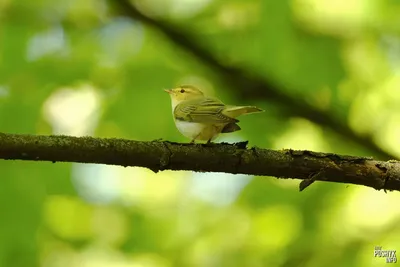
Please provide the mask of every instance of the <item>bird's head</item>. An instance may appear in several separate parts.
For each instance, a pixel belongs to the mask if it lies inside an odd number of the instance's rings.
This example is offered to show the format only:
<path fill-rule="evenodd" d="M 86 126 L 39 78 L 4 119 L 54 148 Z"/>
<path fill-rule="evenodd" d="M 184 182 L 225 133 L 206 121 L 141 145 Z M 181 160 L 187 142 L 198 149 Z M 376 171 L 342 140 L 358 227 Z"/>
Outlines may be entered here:
<path fill-rule="evenodd" d="M 178 103 L 185 100 L 191 100 L 200 97 L 204 96 L 203 92 L 197 88 L 193 86 L 187 85 L 182 85 L 182 86 L 172 89 L 164 89 L 170 96 L 173 102 L 178 102 Z"/>

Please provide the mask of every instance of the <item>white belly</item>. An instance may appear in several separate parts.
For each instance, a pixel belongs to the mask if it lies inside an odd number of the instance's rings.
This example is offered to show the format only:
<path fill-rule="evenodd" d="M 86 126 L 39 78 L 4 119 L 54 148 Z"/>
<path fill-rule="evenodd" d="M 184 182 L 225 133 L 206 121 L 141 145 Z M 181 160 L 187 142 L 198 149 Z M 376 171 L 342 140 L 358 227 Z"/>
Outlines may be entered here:
<path fill-rule="evenodd" d="M 202 140 L 207 140 L 215 138 L 221 131 L 224 125 L 218 125 L 202 124 L 198 123 L 190 122 L 175 120 L 175 123 L 177 128 L 182 135 L 191 139 Z"/>
<path fill-rule="evenodd" d="M 176 126 L 180 133 L 186 137 L 193 139 L 197 137 L 203 130 L 204 129 L 204 125 L 203 124 L 190 122 L 176 120 L 175 122 Z"/>

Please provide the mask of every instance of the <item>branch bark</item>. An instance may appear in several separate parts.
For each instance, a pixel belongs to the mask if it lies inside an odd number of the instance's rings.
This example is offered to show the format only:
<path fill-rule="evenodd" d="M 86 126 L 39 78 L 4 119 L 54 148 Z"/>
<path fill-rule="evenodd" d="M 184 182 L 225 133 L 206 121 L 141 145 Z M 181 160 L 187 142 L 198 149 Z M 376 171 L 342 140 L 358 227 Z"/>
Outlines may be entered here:
<path fill-rule="evenodd" d="M 256 148 L 247 148 L 247 142 L 232 144 L 223 143 L 219 144 L 184 144 L 158 140 L 146 142 L 121 139 L 107 139 L 88 137 L 25 135 L 10 134 L 0 133 L 0 158 L 8 160 L 22 160 L 91 163 L 126 166 L 136 166 L 148 168 L 155 172 L 166 170 L 189 170 L 201 172 L 219 172 L 265 176 L 274 176 L 278 178 L 295 178 L 307 181 L 299 189 L 303 189 L 314 181 L 323 181 L 363 185 L 377 189 L 392 190 L 400 191 L 400 161 L 378 161 L 371 158 L 339 155 L 330 153 L 323 153 L 308 151 L 284 150 L 275 150 Z"/>
<path fill-rule="evenodd" d="M 158 18 L 156 19 L 145 14 L 138 9 L 127 0 L 119 0 L 112 3 L 118 6 L 121 13 L 135 20 L 137 20 L 156 29 L 166 36 L 170 41 L 185 51 L 190 53 L 198 60 L 210 68 L 225 82 L 229 85 L 230 89 L 243 99 L 255 98 L 273 102 L 280 104 L 282 108 L 282 112 L 289 116 L 303 117 L 323 127 L 325 127 L 340 135 L 343 139 L 348 140 L 368 150 L 379 158 L 385 160 L 393 159 L 397 157 L 384 150 L 375 143 L 371 136 L 357 134 L 345 123 L 334 116 L 335 112 L 321 110 L 307 103 L 301 97 L 285 94 L 288 90 L 281 90 L 284 85 L 280 84 L 279 86 L 270 79 L 269 80 L 260 75 L 255 74 L 254 71 L 224 64 L 205 46 L 200 38 L 193 32 Z"/>

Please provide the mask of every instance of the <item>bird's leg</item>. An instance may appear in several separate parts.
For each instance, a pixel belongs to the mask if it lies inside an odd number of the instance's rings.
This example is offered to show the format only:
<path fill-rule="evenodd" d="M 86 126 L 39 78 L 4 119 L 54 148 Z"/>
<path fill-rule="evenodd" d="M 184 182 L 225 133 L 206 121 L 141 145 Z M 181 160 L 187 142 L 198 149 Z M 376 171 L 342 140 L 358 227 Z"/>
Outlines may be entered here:
<path fill-rule="evenodd" d="M 190 144 L 194 144 L 196 139 L 200 136 L 200 132 L 196 137 L 191 140 Z"/>
<path fill-rule="evenodd" d="M 212 138 L 210 138 L 204 145 L 204 146 L 209 147 L 213 146 L 213 143 L 211 142 Z"/>
<path fill-rule="evenodd" d="M 219 127 L 215 125 L 213 126 L 214 128 L 214 135 L 209 138 L 206 144 L 208 146 L 212 144 L 212 142 L 211 142 L 213 138 L 217 136 L 221 131 L 222 128 Z"/>

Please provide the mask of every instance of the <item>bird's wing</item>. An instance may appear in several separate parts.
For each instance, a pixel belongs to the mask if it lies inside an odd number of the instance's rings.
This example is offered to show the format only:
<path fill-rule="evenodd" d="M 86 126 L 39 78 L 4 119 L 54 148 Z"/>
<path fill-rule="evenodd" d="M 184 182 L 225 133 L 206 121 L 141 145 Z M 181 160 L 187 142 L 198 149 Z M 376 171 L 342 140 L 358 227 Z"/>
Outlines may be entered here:
<path fill-rule="evenodd" d="M 220 100 L 208 97 L 204 97 L 192 100 L 184 101 L 176 106 L 174 114 L 175 114 L 175 119 L 185 121 L 191 122 L 206 123 L 227 123 L 238 122 L 238 120 L 225 115 L 221 112 L 227 107 Z"/>

